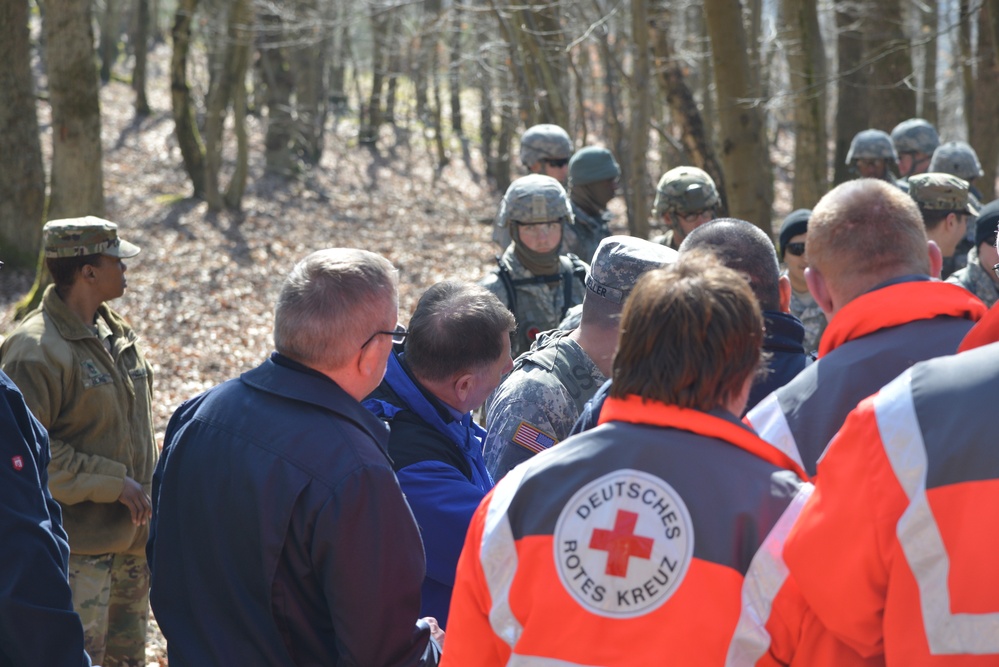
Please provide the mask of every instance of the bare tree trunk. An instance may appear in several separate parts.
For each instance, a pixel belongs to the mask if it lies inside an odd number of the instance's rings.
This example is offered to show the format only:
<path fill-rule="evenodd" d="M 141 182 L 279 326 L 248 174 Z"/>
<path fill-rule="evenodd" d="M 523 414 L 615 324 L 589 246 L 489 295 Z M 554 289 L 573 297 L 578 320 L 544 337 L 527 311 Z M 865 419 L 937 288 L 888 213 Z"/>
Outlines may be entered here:
<path fill-rule="evenodd" d="M 526 88 L 521 92 L 530 103 L 530 107 L 522 110 L 526 116 L 525 123 L 545 122 L 557 124 L 565 128 L 570 127 L 568 84 L 564 75 L 569 69 L 565 52 L 566 42 L 560 19 L 558 4 L 545 0 L 527 0 L 515 4 L 511 9 L 514 19 L 511 26 L 512 37 L 517 47 L 515 51 L 516 57 L 524 59 L 522 69 Z"/>
<path fill-rule="evenodd" d="M 785 49 L 787 56 L 791 89 L 794 96 L 795 144 L 793 199 L 793 208 L 811 208 L 828 189 L 826 131 L 826 85 L 825 56 L 815 3 L 808 0 L 783 0 L 781 8 L 781 23 L 786 30 Z"/>
<path fill-rule="evenodd" d="M 754 80 L 746 57 L 746 34 L 742 27 L 741 6 L 739 0 L 705 0 L 705 12 L 712 49 L 723 144 L 722 161 L 724 168 L 730 214 L 754 223 L 770 233 L 773 195 L 770 175 L 771 169 L 762 110 L 751 102 Z"/>
<path fill-rule="evenodd" d="M 705 170 L 715 182 L 721 198 L 720 215 L 727 215 L 728 208 L 724 176 L 710 141 L 707 122 L 699 110 L 692 91 L 687 84 L 681 64 L 675 60 L 668 30 L 669 22 L 668 3 L 660 1 L 656 16 L 650 21 L 654 31 L 654 50 L 659 86 L 664 92 L 674 121 L 681 129 L 681 141 L 692 165 Z"/>
<path fill-rule="evenodd" d="M 454 0 L 452 8 L 451 38 L 449 64 L 449 83 L 451 126 L 453 131 L 459 136 L 463 135 L 462 118 L 461 87 L 462 33 L 462 17 L 463 11 L 462 0 Z"/>
<path fill-rule="evenodd" d="M 338 111 L 346 107 L 348 96 L 346 90 L 345 70 L 349 52 L 349 23 L 348 8 L 346 4 L 350 0 L 332 0 L 332 24 L 335 30 L 334 34 L 333 59 L 330 69 L 329 98 L 332 105 Z"/>
<path fill-rule="evenodd" d="M 402 28 L 399 8 L 393 8 L 390 14 L 389 24 L 389 33 L 386 37 L 387 48 L 387 64 L 386 68 L 387 84 L 386 103 L 383 117 L 383 121 L 393 124 L 396 122 L 396 112 L 397 90 L 402 61 L 400 44 Z M 437 68 L 432 66 L 430 70 L 433 76 L 437 76 Z M 436 51 L 434 55 L 436 60 Z"/>
<path fill-rule="evenodd" d="M 49 88 L 52 107 L 53 150 L 50 199 L 48 219 L 91 215 L 103 216 L 104 212 L 100 108 L 98 100 L 98 77 L 93 58 L 94 43 L 89 0 L 47 0 L 45 23 Z"/>
<path fill-rule="evenodd" d="M 505 78 L 498 87 L 500 94 L 500 128 L 497 141 L 494 176 L 497 188 L 502 191 L 506 190 L 511 182 L 511 160 L 513 159 L 511 147 L 514 132 L 517 125 L 516 112 L 516 100 L 513 94 L 512 78 L 508 72 Z"/>
<path fill-rule="evenodd" d="M 999 9 L 999 3 L 983 5 L 978 18 L 978 50 L 977 57 L 978 71 L 975 86 L 974 106 L 969 141 L 975 148 L 982 166 L 983 176 L 976 180 L 975 184 L 981 192 L 984 201 L 995 200 L 996 192 L 995 184 L 999 159 L 999 134 L 996 130 L 996 120 L 999 116 L 999 63 L 996 58 L 996 48 L 991 32 L 991 24 L 996 22 L 996 13 Z"/>
<path fill-rule="evenodd" d="M 135 59 L 132 82 L 132 87 L 136 94 L 135 108 L 137 116 L 148 116 L 151 110 L 148 103 L 146 91 L 147 83 L 146 78 L 149 24 L 149 0 L 137 0 L 137 16 L 135 24 L 135 31 L 133 36 Z"/>
<path fill-rule="evenodd" d="M 649 90 L 651 86 L 650 69 L 649 19 L 646 0 L 634 0 L 631 4 L 632 13 L 633 69 L 630 84 L 631 119 L 629 168 L 626 177 L 630 184 L 631 196 L 628 201 L 629 230 L 632 235 L 641 238 L 649 238 L 649 198 L 647 188 L 649 179 L 646 158 L 651 114 Z"/>
<path fill-rule="evenodd" d="M 968 136 L 972 133 L 975 89 L 975 83 L 972 63 L 973 57 L 971 28 L 972 18 L 969 0 L 960 0 L 959 19 L 959 37 L 958 42 L 960 57 L 960 65 L 963 99 L 963 115 Z"/>
<path fill-rule="evenodd" d="M 835 0 L 835 14 L 838 37 L 837 60 L 837 105 L 835 121 L 834 185 L 852 178 L 845 160 L 852 138 L 859 132 L 868 127 L 868 102 L 866 70 L 863 66 L 863 47 L 862 18 L 854 0 Z"/>
<path fill-rule="evenodd" d="M 922 92 L 922 108 L 919 115 L 935 126 L 938 122 L 938 98 L 936 89 L 937 79 L 937 55 L 938 41 L 936 35 L 938 28 L 938 5 L 937 0 L 923 0 L 920 4 L 922 30 L 926 42 L 923 46 L 924 56 L 924 66 Z"/>
<path fill-rule="evenodd" d="M 298 6 L 300 13 L 298 18 L 299 24 L 294 31 L 298 37 L 291 58 L 295 65 L 295 89 L 297 128 L 295 141 L 298 153 L 308 165 L 318 165 L 323 149 L 323 126 L 326 115 L 325 110 L 326 97 L 324 67 L 326 60 L 324 47 L 326 28 L 320 19 L 320 11 L 316 0 L 300 0 Z"/>
<path fill-rule="evenodd" d="M 110 81 L 112 69 L 118 55 L 118 41 L 120 22 L 119 0 L 105 0 L 105 10 L 101 18 L 99 47 L 101 63 L 100 72 L 100 79 L 103 84 Z"/>
<path fill-rule="evenodd" d="M 201 198 L 205 197 L 205 160 L 204 149 L 196 122 L 187 79 L 187 63 L 191 34 L 191 25 L 199 0 L 180 0 L 176 11 L 174 25 L 172 30 L 173 46 L 171 65 L 171 97 L 175 131 L 182 156 L 185 169 L 193 185 L 193 196 Z"/>
<path fill-rule="evenodd" d="M 28 23 L 29 11 L 28 0 L 11 0 L 0 4 L 0 61 L 5 65 L 0 70 L 0 151 L 0 246 L 3 250 L 3 261 L 13 267 L 24 268 L 35 266 L 39 256 L 45 199 L 45 175 L 42 158 L 31 65 L 31 47 Z"/>
<path fill-rule="evenodd" d="M 915 93 L 909 83 L 913 74 L 910 41 L 904 33 L 900 0 L 880 0 L 864 19 L 865 56 L 868 66 L 869 127 L 889 130 L 901 120 L 915 116 L 916 104 Z"/>
<path fill-rule="evenodd" d="M 266 84 L 267 128 L 265 136 L 265 168 L 268 173 L 284 176 L 290 176 L 294 170 L 294 161 L 292 153 L 294 122 L 292 111 L 292 95 L 294 88 L 294 77 L 285 54 L 286 29 L 281 17 L 273 13 L 261 14 L 261 21 L 268 37 L 260 42 L 260 64 Z"/>
<path fill-rule="evenodd" d="M 435 75 L 431 65 L 439 38 L 436 26 L 442 10 L 441 0 L 423 0 L 420 28 L 418 37 L 419 43 L 418 54 L 414 61 L 412 69 L 412 77 L 415 88 L 416 111 L 417 117 L 424 120 L 428 118 L 428 79 Z"/>
<path fill-rule="evenodd" d="M 382 3 L 371 2 L 370 16 L 372 35 L 372 86 L 368 102 L 367 123 L 362 123 L 359 140 L 362 143 L 373 144 L 377 141 L 379 130 L 383 120 L 382 98 L 386 69 L 386 54 L 387 50 L 386 35 L 389 31 L 390 11 L 388 7 Z"/>
<path fill-rule="evenodd" d="M 206 101 L 205 139 L 206 167 L 206 199 L 211 210 L 218 210 L 227 207 L 238 210 L 244 189 L 247 170 L 247 156 L 245 130 L 245 82 L 249 61 L 249 52 L 253 37 L 253 13 L 251 0 L 232 0 L 226 25 L 226 37 L 219 62 L 219 71 L 213 72 L 212 81 Z M 221 174 L 225 119 L 230 103 L 234 106 L 235 115 L 234 122 L 237 139 L 237 158 L 233 177 L 224 195 L 221 188 Z"/>

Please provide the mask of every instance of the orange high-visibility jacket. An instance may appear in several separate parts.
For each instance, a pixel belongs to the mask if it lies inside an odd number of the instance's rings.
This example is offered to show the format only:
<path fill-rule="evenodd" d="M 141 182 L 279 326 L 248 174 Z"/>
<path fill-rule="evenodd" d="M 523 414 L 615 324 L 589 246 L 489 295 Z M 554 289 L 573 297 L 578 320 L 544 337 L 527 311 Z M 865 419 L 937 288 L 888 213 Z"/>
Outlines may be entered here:
<path fill-rule="evenodd" d="M 984 304 L 975 296 L 960 286 L 918 277 L 908 277 L 865 293 L 846 304 L 835 315 L 822 336 L 818 359 L 788 383 L 765 398 L 747 414 L 746 420 L 763 439 L 775 446 L 801 465 L 809 475 L 815 475 L 816 463 L 850 411 L 862 400 L 876 391 L 916 362 L 955 352 L 963 337 L 986 312 Z"/>
<path fill-rule="evenodd" d="M 785 559 L 802 594 L 824 626 L 864 655 L 883 656 L 888 667 L 999 665 L 999 493 L 999 424 L 994 416 L 999 405 L 999 343 L 971 351 L 918 364 L 859 405 L 848 418 L 818 466 L 816 490 L 794 526 L 785 548 Z"/>
<path fill-rule="evenodd" d="M 782 563 L 780 546 L 812 487 L 800 480 L 801 469 L 722 409 L 707 414 L 632 397 L 606 401 L 598 428 L 572 437 L 511 471 L 484 500 L 473 518 L 459 562 L 442 665 L 453 667 L 497 666 L 526 667 L 708 665 L 790 664 L 801 641 L 809 641 L 809 656 L 823 654 L 828 665 L 863 664 L 859 657 L 825 632 L 805 608 Z"/>

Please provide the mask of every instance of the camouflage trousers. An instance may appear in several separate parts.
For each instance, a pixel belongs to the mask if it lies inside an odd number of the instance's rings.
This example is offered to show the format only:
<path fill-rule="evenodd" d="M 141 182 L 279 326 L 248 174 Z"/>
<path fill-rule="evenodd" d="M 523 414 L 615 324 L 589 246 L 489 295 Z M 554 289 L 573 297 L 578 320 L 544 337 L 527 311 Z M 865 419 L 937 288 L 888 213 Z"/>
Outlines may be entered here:
<path fill-rule="evenodd" d="M 141 667 L 145 665 L 145 639 L 149 608 L 149 571 L 145 557 L 125 554 L 83 555 L 71 554 L 69 562 L 69 581 L 72 591 L 74 608 L 81 618 L 85 634 L 85 647 L 95 665 L 110 667 Z"/>

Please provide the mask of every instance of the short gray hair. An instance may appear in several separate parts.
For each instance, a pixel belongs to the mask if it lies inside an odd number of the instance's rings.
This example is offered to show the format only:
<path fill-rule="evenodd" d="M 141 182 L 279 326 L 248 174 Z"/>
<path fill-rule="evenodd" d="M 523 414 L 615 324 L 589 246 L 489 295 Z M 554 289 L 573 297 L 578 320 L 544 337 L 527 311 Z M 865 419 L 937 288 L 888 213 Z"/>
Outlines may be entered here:
<path fill-rule="evenodd" d="M 275 309 L 275 349 L 281 354 L 314 368 L 327 369 L 341 368 L 371 333 L 381 326 L 387 304 L 397 302 L 397 272 L 388 260 L 372 252 L 349 248 L 331 248 L 314 252 L 296 264 L 284 282 Z"/>

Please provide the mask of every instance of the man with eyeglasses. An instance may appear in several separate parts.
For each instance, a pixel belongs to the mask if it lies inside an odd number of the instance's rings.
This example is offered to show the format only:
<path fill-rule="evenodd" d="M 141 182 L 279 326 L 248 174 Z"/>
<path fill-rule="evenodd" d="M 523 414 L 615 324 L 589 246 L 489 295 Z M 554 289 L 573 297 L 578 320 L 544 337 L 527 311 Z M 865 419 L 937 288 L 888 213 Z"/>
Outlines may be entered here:
<path fill-rule="evenodd" d="M 380 665 L 391 666 L 436 665 L 440 656 L 436 640 L 444 638 L 433 619 L 417 619 L 425 564 L 421 535 L 396 479 L 386 449 L 388 428 L 359 403 L 382 381 L 393 342 L 405 336 L 398 326 L 397 272 L 387 260 L 369 251 L 339 248 L 316 251 L 297 264 L 284 282 L 275 310 L 275 352 L 259 366 L 184 403 L 170 420 L 153 487 L 154 512 L 147 551 L 152 572 L 151 606 L 167 641 L 170 665 Z"/>
<path fill-rule="evenodd" d="M 817 351 L 821 337 L 828 323 L 825 315 L 808 289 L 804 274 L 808 265 L 806 239 L 808 220 L 811 214 L 811 209 L 798 209 L 789 214 L 782 224 L 779 233 L 779 241 L 778 245 L 781 259 L 787 268 L 786 273 L 791 286 L 790 312 L 800 320 L 805 330 L 805 336 L 803 344 L 806 354 L 813 355 Z"/>
<path fill-rule="evenodd" d="M 502 256 L 496 258 L 497 267 L 480 283 L 498 297 L 516 318 L 517 328 L 513 342 L 514 358 L 528 350 L 539 333 L 556 328 L 571 307 L 582 303 L 588 266 L 576 256 L 560 254 L 564 226 L 573 221 L 568 195 L 557 180 L 548 176 L 533 174 L 518 179 L 511 184 L 503 198 L 498 219 L 503 226 L 509 228 L 512 239 Z"/>
<path fill-rule="evenodd" d="M 471 517 L 482 498 L 494 486 L 481 454 L 486 431 L 473 421 L 471 411 L 479 407 L 513 366 L 509 337 L 516 325 L 512 314 L 493 294 L 479 285 L 457 282 L 441 282 L 428 289 L 421 298 L 410 321 L 410 329 L 404 344 L 397 344 L 389 359 L 384 381 L 362 404 L 390 426 L 388 449 L 401 486 L 422 532 L 427 559 L 427 574 L 422 587 L 422 615 L 435 617 L 442 628 L 446 627 L 456 565 Z"/>
<path fill-rule="evenodd" d="M 809 289 L 830 321 L 820 341 L 818 359 L 788 383 L 765 398 L 747 414 L 747 420 L 760 436 L 798 461 L 809 475 L 815 475 L 817 462 L 850 411 L 861 401 L 918 361 L 955 352 L 965 334 L 987 312 L 982 302 L 962 288 L 932 279 L 939 271 L 942 259 L 938 246 L 928 240 L 918 208 L 912 198 L 893 185 L 877 179 L 856 179 L 837 186 L 818 202 L 809 220 L 806 240 L 809 262 L 805 275 Z"/>
<path fill-rule="evenodd" d="M 528 128 L 521 137 L 519 153 L 520 161 L 527 173 L 549 176 L 557 180 L 564 188 L 568 187 L 569 163 L 574 151 L 573 143 L 567 132 L 560 126 L 548 123 L 543 123 Z M 500 247 L 505 249 L 511 241 L 509 228 L 497 217 L 493 229 L 493 239 Z"/>
<path fill-rule="evenodd" d="M 999 253 L 996 249 L 997 231 L 999 224 L 999 199 L 984 206 L 981 210 L 975 223 L 974 236 L 975 244 L 968 253 L 968 265 L 947 277 L 947 281 L 964 287 L 977 296 L 990 308 L 999 300 L 999 272 L 994 267 L 999 266 Z"/>
<path fill-rule="evenodd" d="M 704 171 L 696 167 L 682 166 L 666 172 L 659 181 L 653 207 L 653 214 L 663 222 L 667 232 L 651 240 L 677 250 L 688 234 L 699 226 L 716 217 L 720 197 L 713 179 Z"/>
<path fill-rule="evenodd" d="M 977 216 L 977 211 L 969 195 L 968 182 L 953 175 L 941 173 L 924 173 L 909 178 L 909 194 L 917 203 L 925 225 L 927 236 L 940 248 L 943 258 L 942 278 L 946 278 L 954 271 L 953 259 L 958 244 L 967 234 L 968 218 Z"/>

